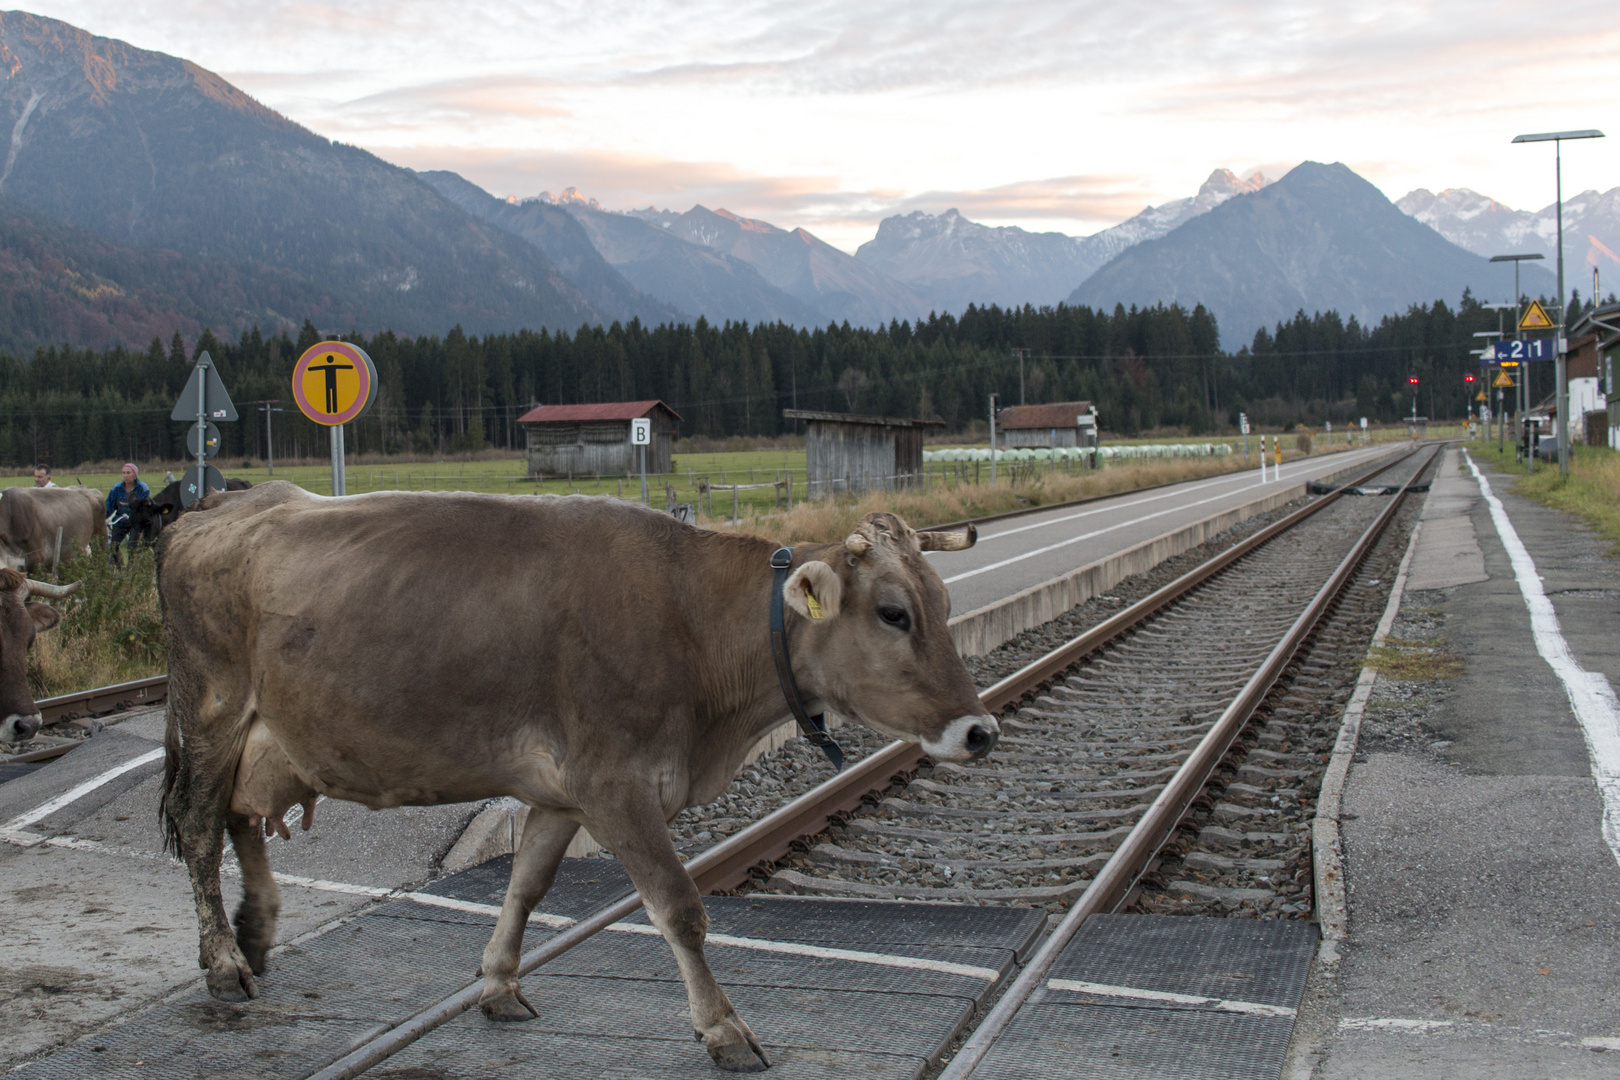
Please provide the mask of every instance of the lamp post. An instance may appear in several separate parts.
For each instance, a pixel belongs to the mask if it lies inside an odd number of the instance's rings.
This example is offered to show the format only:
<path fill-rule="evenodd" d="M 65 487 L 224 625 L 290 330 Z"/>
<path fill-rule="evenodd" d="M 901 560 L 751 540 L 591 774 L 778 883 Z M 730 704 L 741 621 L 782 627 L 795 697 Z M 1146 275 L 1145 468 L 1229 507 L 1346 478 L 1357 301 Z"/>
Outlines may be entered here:
<path fill-rule="evenodd" d="M 1555 142 L 1555 173 L 1557 216 L 1557 261 L 1558 315 L 1556 347 L 1556 402 L 1557 420 L 1554 433 L 1557 437 L 1560 475 L 1567 478 L 1569 470 L 1569 442 L 1568 393 L 1565 349 L 1566 309 L 1562 233 L 1561 170 L 1561 142 L 1566 140 L 1602 138 L 1604 133 L 1595 129 L 1519 135 L 1513 138 L 1512 143 Z"/>

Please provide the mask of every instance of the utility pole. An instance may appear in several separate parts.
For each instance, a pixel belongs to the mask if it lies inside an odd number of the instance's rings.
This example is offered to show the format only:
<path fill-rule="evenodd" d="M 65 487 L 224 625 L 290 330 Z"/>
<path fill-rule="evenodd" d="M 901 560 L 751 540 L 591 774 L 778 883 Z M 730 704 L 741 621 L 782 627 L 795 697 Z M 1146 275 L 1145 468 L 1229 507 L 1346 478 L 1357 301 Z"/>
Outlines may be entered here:
<path fill-rule="evenodd" d="M 993 393 L 989 395 L 990 447 L 990 478 L 991 486 L 995 486 L 996 478 L 996 404 L 998 395 Z"/>
<path fill-rule="evenodd" d="M 282 408 L 272 408 L 279 403 L 279 399 L 267 399 L 247 403 L 260 407 L 265 414 L 267 471 L 269 476 L 274 476 L 273 457 L 273 439 L 271 413 L 284 411 Z"/>
<path fill-rule="evenodd" d="M 1025 348 L 1019 348 L 1012 350 L 1017 354 L 1019 362 L 1020 390 L 1020 406 L 1025 405 L 1025 362 L 1028 356 L 1029 350 Z"/>

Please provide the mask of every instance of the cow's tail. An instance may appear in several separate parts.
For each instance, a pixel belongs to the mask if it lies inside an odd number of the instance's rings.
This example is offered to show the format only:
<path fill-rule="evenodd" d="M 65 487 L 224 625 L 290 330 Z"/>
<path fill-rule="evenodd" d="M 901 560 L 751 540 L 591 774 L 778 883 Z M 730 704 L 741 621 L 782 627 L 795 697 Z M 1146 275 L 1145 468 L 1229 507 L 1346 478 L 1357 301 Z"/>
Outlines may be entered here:
<path fill-rule="evenodd" d="M 190 767 L 181 733 L 178 709 L 171 693 L 166 709 L 166 723 L 164 740 L 165 758 L 164 782 L 159 810 L 164 840 L 164 850 L 179 858 L 184 858 L 180 820 L 184 816 L 190 784 Z"/>

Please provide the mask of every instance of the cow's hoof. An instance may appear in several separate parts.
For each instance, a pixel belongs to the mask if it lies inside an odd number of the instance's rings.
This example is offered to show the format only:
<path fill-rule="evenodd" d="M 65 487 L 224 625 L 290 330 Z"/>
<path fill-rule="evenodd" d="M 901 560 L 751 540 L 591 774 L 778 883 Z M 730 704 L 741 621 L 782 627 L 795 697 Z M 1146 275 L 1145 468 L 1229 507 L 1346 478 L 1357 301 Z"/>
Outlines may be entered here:
<path fill-rule="evenodd" d="M 229 1002 L 242 1002 L 257 997 L 256 982 L 245 961 L 237 958 L 226 957 L 216 961 L 209 969 L 206 981 L 211 996 L 219 1000 Z"/>
<path fill-rule="evenodd" d="M 761 1072 L 770 1067 L 770 1060 L 753 1036 L 751 1030 L 734 1013 L 727 1016 L 717 1028 L 707 1035 L 695 1032 L 704 1043 L 714 1063 L 723 1070 L 733 1072 Z"/>
<path fill-rule="evenodd" d="M 529 1004 L 519 990 L 511 993 L 497 994 L 479 1000 L 479 1007 L 485 1017 L 492 1022 L 522 1022 L 536 1018 L 539 1014 Z"/>

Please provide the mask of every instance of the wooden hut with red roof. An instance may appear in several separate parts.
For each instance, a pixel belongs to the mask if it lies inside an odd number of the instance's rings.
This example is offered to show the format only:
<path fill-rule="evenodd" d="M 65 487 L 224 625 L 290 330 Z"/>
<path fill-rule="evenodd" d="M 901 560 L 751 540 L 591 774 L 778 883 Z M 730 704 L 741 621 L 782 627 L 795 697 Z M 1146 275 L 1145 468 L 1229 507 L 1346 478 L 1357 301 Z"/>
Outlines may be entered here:
<path fill-rule="evenodd" d="M 647 473 L 672 473 L 673 443 L 681 417 L 660 399 L 629 402 L 538 406 L 517 419 L 527 433 L 529 478 L 590 475 L 627 476 L 640 472 L 637 448 L 631 443 L 631 420 L 650 418 L 652 443 L 647 447 Z"/>

